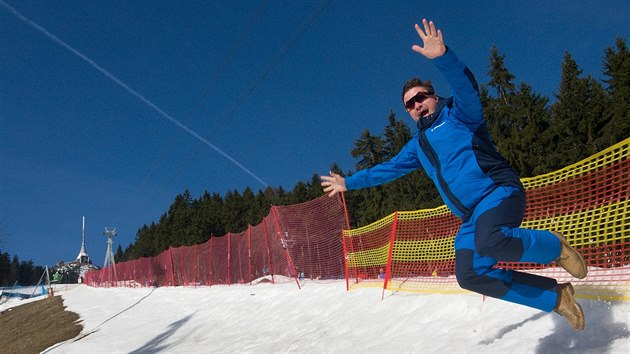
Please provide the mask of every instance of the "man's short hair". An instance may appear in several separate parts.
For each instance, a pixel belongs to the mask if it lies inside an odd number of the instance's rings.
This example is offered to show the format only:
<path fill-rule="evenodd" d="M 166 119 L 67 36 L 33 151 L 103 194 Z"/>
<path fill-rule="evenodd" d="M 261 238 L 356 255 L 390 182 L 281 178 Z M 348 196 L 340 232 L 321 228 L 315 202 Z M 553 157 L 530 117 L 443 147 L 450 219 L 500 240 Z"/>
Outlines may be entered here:
<path fill-rule="evenodd" d="M 406 92 L 415 87 L 420 87 L 424 88 L 429 92 L 434 92 L 434 89 L 431 81 L 427 80 L 428 81 L 422 81 L 421 79 L 417 78 L 410 78 L 405 84 L 403 88 L 402 95 L 403 104 L 405 103 L 404 100 L 404 96 Z"/>

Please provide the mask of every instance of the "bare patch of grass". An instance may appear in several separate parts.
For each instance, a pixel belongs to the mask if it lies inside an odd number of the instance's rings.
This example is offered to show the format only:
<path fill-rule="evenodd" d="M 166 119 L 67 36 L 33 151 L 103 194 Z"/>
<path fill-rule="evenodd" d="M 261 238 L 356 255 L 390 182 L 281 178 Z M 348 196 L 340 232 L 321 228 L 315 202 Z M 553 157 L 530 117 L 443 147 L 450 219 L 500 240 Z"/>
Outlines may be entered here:
<path fill-rule="evenodd" d="M 66 311 L 61 296 L 55 296 L 4 310 L 0 314 L 0 348 L 3 353 L 38 353 L 55 344 L 75 337 L 81 332 L 82 327 L 79 323 L 79 316 L 75 313 Z"/>

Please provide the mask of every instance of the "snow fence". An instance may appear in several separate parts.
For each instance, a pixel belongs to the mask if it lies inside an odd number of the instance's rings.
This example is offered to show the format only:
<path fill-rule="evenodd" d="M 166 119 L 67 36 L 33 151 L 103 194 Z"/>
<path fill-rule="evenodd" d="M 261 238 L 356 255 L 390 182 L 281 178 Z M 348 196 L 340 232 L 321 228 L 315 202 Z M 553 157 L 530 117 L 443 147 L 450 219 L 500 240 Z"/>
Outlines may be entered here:
<path fill-rule="evenodd" d="M 247 231 L 212 238 L 204 244 L 169 249 L 157 256 L 117 264 L 86 275 L 86 283 L 95 286 L 187 286 L 247 283 L 263 280 L 276 281 L 277 276 L 293 278 L 299 288 L 301 279 L 345 279 L 347 290 L 362 287 L 381 287 L 385 290 L 448 293 L 466 292 L 458 286 L 454 275 L 455 263 L 453 242 L 461 222 L 444 206 L 431 210 L 399 211 L 358 229 L 349 229 L 344 199 L 342 194 L 339 198 L 321 197 L 306 203 L 287 206 L 274 206 L 259 225 L 249 227 Z M 629 301 L 630 294 L 630 138 L 621 142 L 582 161 L 555 172 L 522 180 L 527 192 L 527 207 L 522 227 L 561 231 L 570 243 L 582 253 L 589 267 L 589 275 L 583 280 L 574 279 L 555 264 L 545 265 L 526 263 L 502 263 L 498 266 L 554 277 L 560 282 L 572 281 L 579 297 Z"/>

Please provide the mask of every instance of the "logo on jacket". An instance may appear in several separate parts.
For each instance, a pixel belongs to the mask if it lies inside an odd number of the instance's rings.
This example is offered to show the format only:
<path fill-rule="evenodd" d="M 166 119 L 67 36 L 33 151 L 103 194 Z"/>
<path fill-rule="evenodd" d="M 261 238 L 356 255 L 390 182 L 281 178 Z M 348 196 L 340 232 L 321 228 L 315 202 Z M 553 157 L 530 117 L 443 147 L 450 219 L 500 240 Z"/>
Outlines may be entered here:
<path fill-rule="evenodd" d="M 431 129 L 432 132 L 437 129 L 444 125 L 447 122 L 445 121 L 440 124 L 432 128 Z"/>

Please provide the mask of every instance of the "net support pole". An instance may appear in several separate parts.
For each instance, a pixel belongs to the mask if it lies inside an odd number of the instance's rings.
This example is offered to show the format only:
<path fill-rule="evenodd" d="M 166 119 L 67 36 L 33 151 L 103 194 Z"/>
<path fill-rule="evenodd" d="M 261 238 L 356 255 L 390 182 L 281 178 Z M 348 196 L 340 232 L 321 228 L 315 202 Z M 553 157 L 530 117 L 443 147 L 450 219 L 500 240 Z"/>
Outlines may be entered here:
<path fill-rule="evenodd" d="M 346 240 L 344 236 L 343 230 L 341 230 L 341 236 L 343 248 L 343 259 L 345 275 L 346 285 L 346 290 L 349 291 L 349 273 L 347 261 L 348 254 L 347 251 Z M 344 192 L 340 192 L 340 197 L 342 201 L 344 213 L 346 224 L 346 229 L 350 230 L 349 215 L 347 210 L 347 206 Z"/>
<path fill-rule="evenodd" d="M 199 282 L 200 276 L 199 276 L 198 257 L 198 247 L 201 245 L 193 245 L 194 249 L 194 272 L 195 276 L 194 277 L 194 286 L 197 287 L 197 285 Z"/>
<path fill-rule="evenodd" d="M 349 291 L 349 274 L 347 258 L 347 253 L 346 238 L 344 237 L 343 230 L 341 230 L 341 235 L 343 247 L 343 259 L 345 275 L 346 285 L 346 290 Z"/>
<path fill-rule="evenodd" d="M 248 239 L 248 273 L 249 281 L 250 285 L 252 285 L 252 268 L 251 249 L 251 234 L 252 226 L 248 224 L 248 233 L 247 231 Z"/>
<path fill-rule="evenodd" d="M 265 243 L 267 251 L 268 266 L 269 272 L 271 276 L 271 280 L 272 284 L 275 284 L 273 265 L 270 248 L 269 244 L 269 240 L 266 220 L 267 220 L 268 216 L 264 218 L 263 219 L 263 228 L 265 240 Z"/>
<path fill-rule="evenodd" d="M 180 284 L 183 286 L 187 286 L 188 276 L 187 272 L 185 270 L 185 260 L 184 251 L 183 247 L 180 247 L 180 251 L 179 254 L 181 267 L 180 270 Z"/>
<path fill-rule="evenodd" d="M 208 258 L 209 264 L 209 276 L 208 283 L 209 285 L 213 285 L 213 270 L 212 266 L 213 262 L 212 263 L 213 247 L 213 241 L 214 237 L 212 234 L 209 241 L 210 242 L 209 249 L 209 260 Z"/>
<path fill-rule="evenodd" d="M 231 262 L 230 258 L 231 252 L 231 233 L 228 233 L 228 237 L 227 256 L 227 278 L 228 286 L 232 285 L 231 284 L 231 268 L 230 266 Z"/>
<path fill-rule="evenodd" d="M 277 229 L 278 235 L 283 246 L 285 253 L 286 258 L 296 283 L 298 287 L 298 289 L 301 289 L 293 263 L 290 254 L 288 250 L 287 244 L 282 235 L 282 230 L 281 228 L 277 217 L 276 208 L 275 206 L 272 206 L 272 212 Z"/>
<path fill-rule="evenodd" d="M 175 274 L 173 257 L 172 252 L 172 246 L 169 246 L 169 256 L 171 267 L 171 286 L 175 286 Z"/>
<path fill-rule="evenodd" d="M 386 269 L 385 279 L 384 279 L 382 295 L 382 301 L 384 298 L 384 293 L 387 288 L 389 279 L 391 278 L 391 267 L 393 251 L 395 235 L 397 227 L 398 215 L 398 210 L 394 214 L 394 219 L 392 224 L 392 228 L 390 240 L 390 244 Z"/>

